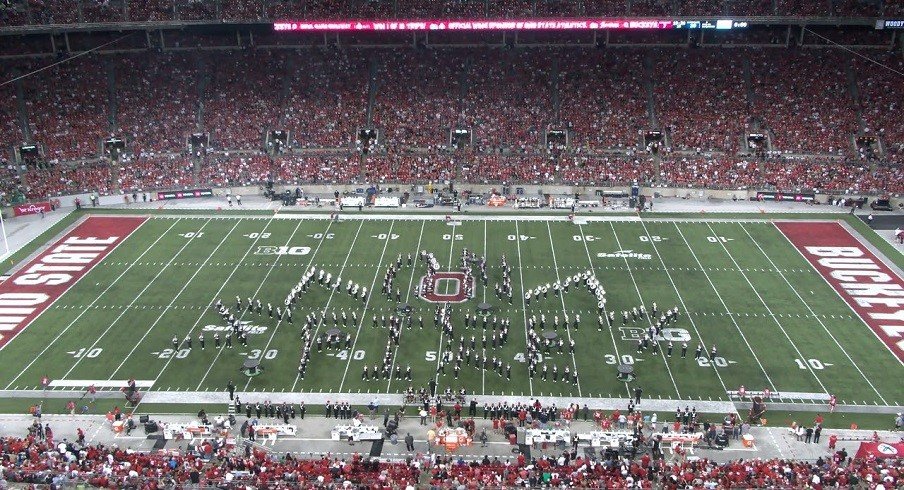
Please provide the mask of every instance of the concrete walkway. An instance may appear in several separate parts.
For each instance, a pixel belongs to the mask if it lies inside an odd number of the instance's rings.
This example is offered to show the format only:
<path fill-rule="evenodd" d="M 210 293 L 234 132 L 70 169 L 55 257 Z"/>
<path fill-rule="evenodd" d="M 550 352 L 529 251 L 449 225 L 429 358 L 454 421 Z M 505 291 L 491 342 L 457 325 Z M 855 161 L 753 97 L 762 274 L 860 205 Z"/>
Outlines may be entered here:
<path fill-rule="evenodd" d="M 873 431 L 824 430 L 819 444 L 797 441 L 787 428 L 767 427 L 752 427 L 750 433 L 754 438 L 754 447 L 745 447 L 738 441 L 732 440 L 726 448 L 711 449 L 698 446 L 691 456 L 711 459 L 719 462 L 753 458 L 792 458 L 800 460 L 813 460 L 831 455 L 827 445 L 829 437 L 834 434 L 839 438 L 837 449 L 844 448 L 851 454 L 855 453 L 860 441 L 870 439 Z M 319 416 L 309 416 L 304 419 L 290 419 L 290 423 L 298 428 L 296 437 L 280 438 L 273 442 L 268 441 L 262 445 L 275 455 L 293 454 L 300 457 L 317 458 L 325 455 L 346 459 L 357 453 L 368 455 L 373 444 L 366 442 L 331 441 L 330 433 L 335 426 L 345 424 L 344 420 Z M 77 428 L 83 429 L 89 442 L 93 444 L 115 445 L 140 451 L 151 451 L 162 432 L 148 435 L 140 425 L 129 434 L 114 433 L 110 424 L 101 415 L 45 415 L 40 421 L 51 426 L 57 440 L 75 440 Z M 380 455 L 385 460 L 401 460 L 431 451 L 445 452 L 443 448 L 428 447 L 426 435 L 430 425 L 421 425 L 418 417 L 407 417 L 400 420 L 398 444 L 387 440 Z M 486 430 L 489 443 L 483 448 L 478 441 L 469 447 L 461 448 L 454 454 L 467 460 L 482 459 L 484 455 L 504 461 L 515 459 L 517 446 L 513 446 L 499 433 L 493 431 L 491 421 L 475 417 L 476 433 Z M 6 415 L 0 417 L 0 434 L 11 436 L 24 436 L 35 419 L 29 416 Z M 160 424 L 171 423 L 196 423 L 197 419 L 191 415 L 158 415 L 150 418 Z M 574 433 L 588 432 L 595 428 L 592 421 L 575 420 L 569 429 Z M 560 452 L 552 447 L 535 446 L 531 448 L 531 456 L 556 455 Z M 879 435 L 884 442 L 896 442 L 901 440 L 903 433 L 882 431 Z M 174 440 L 165 442 L 165 448 L 184 450 L 192 440 Z M 406 451 L 402 440 L 409 432 L 415 439 L 415 451 Z M 366 419 L 364 424 L 382 426 L 382 416 L 372 420 Z M 240 413 L 235 423 L 240 426 L 246 419 Z M 275 420 L 262 419 L 261 423 L 283 423 Z"/>

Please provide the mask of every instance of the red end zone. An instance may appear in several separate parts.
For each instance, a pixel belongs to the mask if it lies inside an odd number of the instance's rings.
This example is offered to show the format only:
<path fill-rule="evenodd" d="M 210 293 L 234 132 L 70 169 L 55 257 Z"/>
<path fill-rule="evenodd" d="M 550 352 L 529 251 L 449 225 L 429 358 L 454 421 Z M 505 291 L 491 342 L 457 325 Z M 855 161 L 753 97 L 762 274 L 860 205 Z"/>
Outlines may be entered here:
<path fill-rule="evenodd" d="M 782 232 L 884 343 L 900 361 L 904 362 L 904 286 L 904 281 L 837 222 L 800 223 L 794 222 L 779 222 L 775 226 Z"/>
<path fill-rule="evenodd" d="M 89 217 L 0 285 L 0 350 L 4 347 L 37 317 L 121 243 L 145 221 L 146 217 Z"/>

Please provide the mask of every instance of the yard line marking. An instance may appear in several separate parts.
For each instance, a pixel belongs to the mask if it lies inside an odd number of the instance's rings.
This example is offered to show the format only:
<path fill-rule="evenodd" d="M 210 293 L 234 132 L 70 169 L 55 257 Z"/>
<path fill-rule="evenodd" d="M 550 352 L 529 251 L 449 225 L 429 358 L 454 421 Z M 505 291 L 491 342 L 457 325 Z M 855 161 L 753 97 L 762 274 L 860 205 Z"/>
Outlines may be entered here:
<path fill-rule="evenodd" d="M 265 346 L 261 351 L 263 357 L 263 353 L 267 352 L 279 328 L 285 321 L 281 316 L 277 321 L 277 322 Z M 317 252 L 324 241 L 327 234 L 328 233 L 324 232 L 316 249 L 309 260 L 309 268 Z M 246 383 L 243 391 L 247 391 L 253 378 L 254 377 L 249 377 Z M 297 231 L 302 221 L 303 220 L 299 220 L 299 226 L 296 226 L 289 240 L 290 241 Z M 330 300 L 337 290 L 332 288 L 330 295 Z M 341 269 L 340 272 L 337 276 L 337 282 L 341 277 Z M 327 227 L 327 231 L 332 224 L 332 220 Z M 286 316 L 285 311 L 282 316 Z M 323 311 L 326 312 L 326 306 Z"/>
<path fill-rule="evenodd" d="M 311 336 L 311 339 L 316 340 L 321 326 L 327 321 L 325 315 L 337 290 L 332 288 L 327 301 L 321 311 L 320 320 L 318 321 L 314 331 Z M 349 250 L 336 276 L 338 281 L 346 267 L 352 251 L 365 221 L 361 220 L 349 248 Z M 300 372 L 297 372 L 296 377 L 293 383 L 291 391 L 294 391 L 297 384 L 300 379 Z M 366 303 L 365 308 L 362 313 L 361 321 L 363 322 L 366 315 Z M 367 302 L 373 292 L 371 288 L 368 292 Z M 249 378 L 245 388 L 246 391 L 248 385 L 253 378 Z M 354 348 L 349 354 L 350 358 L 354 352 Z M 335 267 L 338 265 L 329 265 Z M 302 349 L 304 348 L 304 344 L 302 344 Z M 324 237 L 327 235 L 324 232 Z"/>
<path fill-rule="evenodd" d="M 166 307 L 138 341 L 134 343 L 133 347 L 123 360 L 111 374 L 109 379 L 112 379 L 137 349 L 142 342 L 146 338 L 185 290 L 198 274 L 204 269 L 204 265 L 209 261 L 225 242 L 243 219 L 239 218 L 236 223 L 217 245 L 204 261 L 201 266 L 197 268 L 190 278 L 184 283 L 182 287 Z"/>
<path fill-rule="evenodd" d="M 520 240 L 516 240 L 517 252 L 518 252 L 519 278 L 521 289 L 520 294 L 522 302 L 523 324 L 525 339 L 525 355 L 527 355 L 528 338 L 527 327 L 527 309 L 525 295 L 525 290 L 523 280 L 523 269 L 521 251 Z M 529 386 L 530 392 L 530 396 L 533 397 L 533 393 L 532 378 L 528 375 Z M 517 220 L 515 220 L 516 235 L 520 238 L 520 231 Z"/>
<path fill-rule="evenodd" d="M 680 392 L 678 389 L 676 381 L 671 372 L 671 370 L 667 360 L 661 349 L 658 349 L 658 353 L 657 356 L 661 357 L 676 391 L 677 397 L 681 398 Z M 641 304 L 645 304 L 644 300 L 637 283 L 630 265 L 628 262 L 627 257 L 623 257 L 631 279 Z M 611 221 L 609 223 L 617 244 L 619 250 L 625 250 L 623 249 L 613 224 Z M 652 319 L 650 314 L 646 314 L 645 316 L 651 328 L 653 326 Z"/>
<path fill-rule="evenodd" d="M 237 265 L 223 282 L 187 333 L 188 337 L 192 334 L 194 330 L 203 318 L 206 310 L 212 306 L 214 302 L 219 296 L 239 267 Z M 168 358 L 163 366 L 157 374 L 154 380 L 155 385 L 175 357 L 174 355 Z M 242 262 L 254 248 L 260 239 L 262 233 L 259 233 L 250 246 L 239 261 Z M 266 230 L 275 218 L 271 217 L 265 225 L 262 231 Z M 133 408 L 133 414 L 137 409 L 137 407 L 141 404 L 140 400 Z M 242 221 L 243 218 L 239 218 L 238 221 Z"/>
<path fill-rule="evenodd" d="M 197 239 L 200 233 L 207 225 L 212 220 L 207 220 L 182 246 L 144 287 L 107 327 L 94 341 L 86 350 L 86 352 L 94 348 L 131 308 L 138 300 L 140 296 L 144 294 L 169 267 L 178 256 L 193 242 Z M 87 356 L 83 356 L 78 358 L 60 379 L 66 379 L 75 369 Z"/>
<path fill-rule="evenodd" d="M 181 218 L 175 220 L 171 226 L 162 234 L 139 256 L 117 277 L 84 309 L 49 343 L 45 346 L 43 350 L 33 359 L 26 366 L 5 388 L 6 390 L 28 370 L 37 360 L 42 359 L 44 355 L 69 329 L 115 285 L 130 271 L 133 266 L 137 265 L 137 261 L 144 257 L 181 219 Z M 133 233 L 149 221 L 145 220 Z M 66 304 L 62 307 L 66 308 Z"/>
<path fill-rule="evenodd" d="M 359 339 L 361 329 L 366 318 L 367 308 L 372 297 L 374 288 L 381 269 L 380 267 L 376 267 L 374 276 L 367 300 L 365 302 L 364 310 L 361 317 L 356 334 L 341 382 L 338 392 L 341 393 L 346 379 L 349 368 L 354 356 L 352 355 Z M 381 255 L 378 261 L 378 264 L 382 265 L 384 256 L 391 238 L 393 226 L 395 221 L 394 220 L 390 222 L 390 226 Z"/>
<path fill-rule="evenodd" d="M 413 288 L 413 280 L 416 268 L 417 260 L 426 220 L 423 220 L 414 254 L 411 269 L 411 273 L 409 281 L 409 285 L 406 293 L 405 302 L 407 304 L 410 298 L 411 291 Z M 392 373 L 395 367 L 399 345 L 396 345 L 393 355 L 393 359 L 390 368 L 390 373 Z M 393 380 L 393 376 L 390 374 L 387 386 L 387 393 L 389 393 L 392 380 Z M 401 334 L 404 328 L 400 328 L 399 335 L 399 344 L 401 339 Z"/>
<path fill-rule="evenodd" d="M 218 359 L 225 349 L 225 342 L 217 351 L 207 370 L 200 380 L 196 388 L 198 392 Z M 256 298 L 263 286 L 283 255 L 277 255 L 276 259 L 273 261 L 263 279 L 251 297 Z M 297 232 L 302 222 L 300 219 L 297 225 L 283 246 L 288 247 L 290 242 Z M 242 311 L 239 316 L 239 322 L 251 309 L 246 307 Z M 310 259 L 312 261 L 316 253 L 316 249 Z M 327 231 L 332 223 L 332 221 L 328 222 Z M 261 355 L 267 351 L 265 347 Z M 278 321 L 276 329 L 280 325 Z M 318 242 L 318 248 L 320 246 Z"/>
<path fill-rule="evenodd" d="M 641 224 L 657 256 L 657 257 L 662 265 L 684 311 L 688 313 L 688 309 L 674 281 L 659 252 L 655 242 L 652 238 L 643 220 L 641 220 Z M 709 348 L 704 341 L 693 319 L 692 315 L 687 315 L 690 322 L 699 340 L 705 351 L 709 352 Z M 715 363 L 711 361 L 710 365 L 711 365 L 723 388 L 726 392 L 729 391 Z"/>
<path fill-rule="evenodd" d="M 790 338 L 790 337 L 782 325 L 756 289 L 752 284 L 747 275 L 742 271 L 740 272 L 743 277 L 767 311 L 773 320 L 780 329 L 788 341 L 802 360 L 807 358 L 802 353 L 795 343 Z M 828 393 L 827 389 L 808 363 L 804 363 L 825 393 Z M 717 241 L 734 264 L 736 268 L 740 269 L 740 267 L 725 245 L 722 241 Z M 708 228 L 715 236 L 715 232 L 709 223 L 706 224 Z"/>
<path fill-rule="evenodd" d="M 578 225 L 582 238 L 581 242 L 583 243 L 590 267 L 595 276 L 597 268 L 594 264 L 585 237 L 583 227 L 585 225 Z M 617 344 L 612 329 L 612 325 L 608 325 L 608 311 L 604 302 L 603 309 L 603 313 L 605 320 L 607 323 L 607 330 L 609 331 L 616 357 L 619 359 L 621 358 L 618 349 Z M 632 396 L 628 383 L 624 381 L 624 385 L 629 398 Z"/>
<path fill-rule="evenodd" d="M 806 359 L 806 358 L 788 334 L 784 327 L 766 303 L 766 302 L 750 281 L 746 274 L 741 270 L 741 275 L 753 291 L 753 292 L 763 305 L 769 315 L 781 331 L 785 338 L 800 358 L 801 359 Z M 816 380 L 823 392 L 828 393 L 828 391 L 813 369 L 809 364 L 805 363 L 807 368 Z M 728 250 L 724 243 L 718 241 L 725 253 L 735 266 L 736 268 L 741 269 L 737 262 Z M 716 232 L 708 222 L 706 226 L 712 234 Z"/>
<path fill-rule="evenodd" d="M 437 361 L 435 377 L 435 382 L 437 386 L 437 394 L 439 391 L 439 366 L 443 359 L 444 331 L 443 325 L 439 325 L 440 334 L 439 339 L 439 345 L 437 351 Z M 452 231 L 450 235 L 450 255 L 447 269 L 450 273 L 454 256 L 453 252 L 455 239 L 455 233 L 457 224 L 454 220 L 452 223 Z M 444 303 L 444 308 L 448 308 L 448 313 L 451 319 L 452 310 L 448 303 Z"/>
<path fill-rule="evenodd" d="M 877 394 L 884 404 L 888 404 L 884 398 L 859 367 L 849 354 L 828 329 L 812 308 L 802 297 L 780 270 L 779 274 L 796 296 L 807 308 L 810 313 L 817 321 L 851 363 L 873 390 Z M 777 267 L 776 265 L 744 226 L 743 223 L 739 223 L 741 227 L 751 240 L 773 267 Z M 806 259 L 801 253 L 801 256 L 805 261 Z M 799 251 L 796 246 L 794 249 Z"/>
<path fill-rule="evenodd" d="M 553 261 L 553 267 L 555 271 L 557 282 L 560 281 L 560 277 L 552 235 L 551 228 L 548 220 L 546 223 L 547 226 Z M 566 333 L 567 333 L 570 343 L 573 342 L 571 335 L 569 324 L 569 319 L 567 313 L 567 309 L 565 305 L 564 298 L 565 293 L 561 290 L 558 295 L 561 303 L 565 322 Z M 574 353 L 573 351 L 571 354 L 574 371 L 576 374 L 578 370 Z M 581 391 L 580 382 L 580 377 L 579 375 L 577 384 L 578 394 L 579 398 L 583 396 Z"/>
<path fill-rule="evenodd" d="M 704 270 L 704 275 L 732 322 L 738 331 L 743 341 L 750 351 L 754 359 L 760 368 L 774 392 L 778 392 L 778 390 L 766 371 L 751 345 L 749 343 L 731 311 L 728 307 L 718 290 L 715 286 L 708 274 Z M 691 246 L 681 231 L 677 223 L 675 223 L 676 229 L 697 263 L 702 269 L 702 264 Z"/>
<path fill-rule="evenodd" d="M 488 262 L 487 249 L 487 225 L 489 220 L 484 220 L 484 230 L 483 251 L 485 266 L 489 266 L 485 263 Z M 485 395 L 485 378 L 486 370 L 481 368 L 482 388 L 481 395 Z M 487 288 L 486 283 L 483 287 L 482 302 L 486 304 L 486 292 Z"/>

